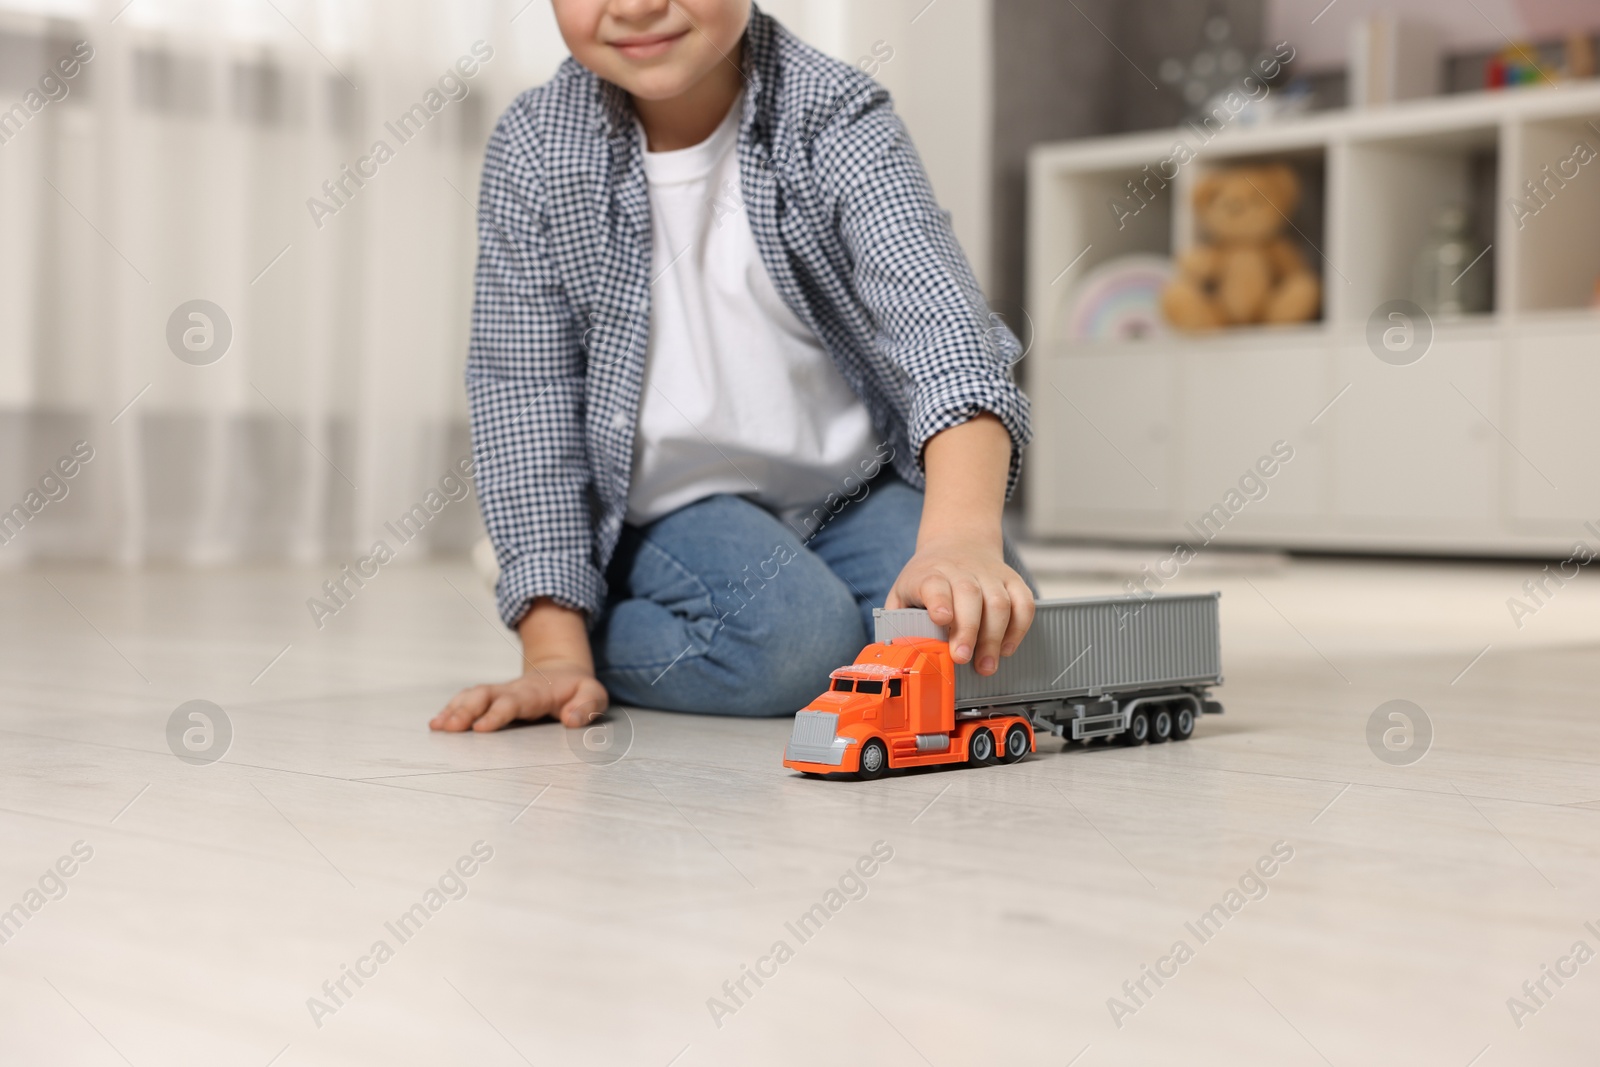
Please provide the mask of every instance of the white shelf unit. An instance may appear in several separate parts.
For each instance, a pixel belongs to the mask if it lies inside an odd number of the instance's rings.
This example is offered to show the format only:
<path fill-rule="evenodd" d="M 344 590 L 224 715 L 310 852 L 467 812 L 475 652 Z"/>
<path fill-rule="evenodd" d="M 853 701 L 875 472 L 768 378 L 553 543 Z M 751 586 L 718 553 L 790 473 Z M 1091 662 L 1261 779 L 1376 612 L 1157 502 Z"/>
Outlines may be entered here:
<path fill-rule="evenodd" d="M 1600 519 L 1600 450 L 1593 430 L 1600 405 L 1600 313 L 1590 308 L 1600 270 L 1600 157 L 1551 190 L 1537 214 L 1517 220 L 1508 202 L 1571 158 L 1579 141 L 1600 153 L 1600 84 L 1588 83 L 1456 96 L 1222 131 L 1121 229 L 1109 202 L 1195 132 L 1169 131 L 1038 146 L 1030 158 L 1028 289 L 1036 341 L 1021 368 L 1034 408 L 1036 437 L 1026 464 L 1028 528 L 1033 537 L 1176 543 L 1196 540 L 1188 525 L 1219 502 L 1276 440 L 1290 442 L 1296 456 L 1268 481 L 1268 495 L 1237 510 L 1215 543 L 1304 549 L 1564 558 Z M 1253 160 L 1289 160 L 1303 174 L 1309 196 L 1293 219 L 1323 280 L 1324 308 L 1319 322 L 1120 342 L 1083 342 L 1062 337 L 1066 298 L 1076 280 L 1099 263 L 1130 253 L 1173 254 L 1194 240 L 1191 191 L 1205 168 Z M 1493 311 L 1437 324 L 1426 357 L 1405 367 L 1379 361 L 1366 344 L 1366 321 L 1387 300 L 1409 298 L 1412 266 L 1441 207 L 1467 203 L 1492 250 L 1474 269 L 1493 272 Z"/>

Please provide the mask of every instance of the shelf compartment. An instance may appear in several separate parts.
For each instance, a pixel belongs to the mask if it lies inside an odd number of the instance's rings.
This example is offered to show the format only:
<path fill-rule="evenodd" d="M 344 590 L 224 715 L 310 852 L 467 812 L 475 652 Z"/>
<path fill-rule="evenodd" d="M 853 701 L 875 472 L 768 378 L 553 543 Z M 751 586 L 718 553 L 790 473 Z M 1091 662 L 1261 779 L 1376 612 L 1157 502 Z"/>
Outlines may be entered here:
<path fill-rule="evenodd" d="M 1180 188 L 1177 182 L 1161 179 L 1158 169 L 1162 157 L 1152 156 L 1146 161 L 1064 172 L 1038 168 L 1034 175 L 1030 272 L 1036 325 L 1040 339 L 1060 339 L 1068 311 L 1067 302 L 1075 287 L 1098 265 L 1129 254 L 1150 254 L 1170 258 L 1174 207 Z"/>
<path fill-rule="evenodd" d="M 1500 127 L 1488 125 L 1402 138 L 1377 138 L 1348 144 L 1342 209 L 1345 230 L 1338 252 L 1350 280 L 1340 314 L 1342 322 L 1359 325 L 1388 301 L 1406 299 L 1427 306 L 1428 300 L 1416 291 L 1416 265 L 1442 211 L 1454 205 L 1465 209 L 1469 236 L 1485 254 L 1474 262 L 1462 264 L 1464 281 L 1470 270 L 1472 283 L 1488 285 L 1491 314 L 1501 303 L 1493 296 L 1501 243 L 1496 238 L 1496 214 L 1499 195 Z"/>
<path fill-rule="evenodd" d="M 1183 172 L 1180 194 L 1176 201 L 1172 244 L 1177 255 L 1183 253 L 1203 240 L 1194 209 L 1193 192 L 1206 175 L 1218 170 L 1242 166 L 1288 165 L 1295 173 L 1301 186 L 1299 203 L 1289 217 L 1284 234 L 1299 247 L 1309 267 L 1320 278 L 1324 301 L 1317 317 L 1309 321 L 1314 323 L 1326 320 L 1331 287 L 1341 284 L 1338 270 L 1327 257 L 1328 179 L 1328 150 L 1322 145 L 1288 147 L 1276 152 L 1239 152 L 1237 146 L 1211 147 Z M 1239 326 L 1223 332 L 1233 335 L 1265 328 L 1260 326 Z"/>
<path fill-rule="evenodd" d="M 1520 244 L 1516 297 L 1518 310 L 1539 311 L 1580 309 L 1594 306 L 1600 284 L 1600 226 L 1600 110 L 1592 114 L 1529 121 L 1522 124 L 1504 203 L 1506 226 Z"/>

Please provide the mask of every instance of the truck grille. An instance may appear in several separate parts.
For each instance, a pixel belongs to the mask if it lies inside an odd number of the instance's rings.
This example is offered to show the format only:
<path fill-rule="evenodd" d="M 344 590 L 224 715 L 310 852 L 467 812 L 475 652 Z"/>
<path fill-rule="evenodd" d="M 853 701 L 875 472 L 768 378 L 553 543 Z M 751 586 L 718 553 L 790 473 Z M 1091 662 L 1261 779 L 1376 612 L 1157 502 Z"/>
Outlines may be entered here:
<path fill-rule="evenodd" d="M 786 751 L 786 758 L 793 761 L 825 764 L 837 766 L 841 763 L 846 746 L 842 739 L 836 737 L 838 718 L 836 713 L 803 711 L 796 714 L 789 744 Z"/>
<path fill-rule="evenodd" d="M 795 717 L 791 738 L 792 742 L 804 745 L 831 745 L 836 733 L 838 718 L 837 713 L 817 712 L 800 712 Z"/>

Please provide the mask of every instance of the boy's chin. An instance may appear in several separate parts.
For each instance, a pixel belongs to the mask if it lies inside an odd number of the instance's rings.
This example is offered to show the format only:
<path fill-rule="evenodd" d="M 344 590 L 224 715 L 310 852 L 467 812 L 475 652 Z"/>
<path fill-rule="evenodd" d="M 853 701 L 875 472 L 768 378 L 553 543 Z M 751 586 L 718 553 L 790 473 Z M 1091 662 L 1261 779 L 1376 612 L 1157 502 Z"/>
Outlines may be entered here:
<path fill-rule="evenodd" d="M 635 66 L 630 64 L 615 68 L 610 79 L 634 97 L 652 101 L 669 100 L 682 95 L 699 80 L 694 72 L 678 67 L 654 67 Z"/>

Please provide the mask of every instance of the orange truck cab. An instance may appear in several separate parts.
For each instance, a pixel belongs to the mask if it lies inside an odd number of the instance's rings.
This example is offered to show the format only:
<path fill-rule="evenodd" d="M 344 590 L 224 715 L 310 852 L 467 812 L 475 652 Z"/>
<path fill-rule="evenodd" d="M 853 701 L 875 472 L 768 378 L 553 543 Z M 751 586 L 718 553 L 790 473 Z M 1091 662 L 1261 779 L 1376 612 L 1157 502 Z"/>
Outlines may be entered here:
<path fill-rule="evenodd" d="M 955 668 L 945 640 L 911 635 L 866 646 L 853 664 L 831 672 L 829 688 L 797 714 L 783 766 L 816 775 L 851 773 L 869 779 L 880 777 L 890 768 L 959 763 L 984 764 L 1013 762 L 1035 750 L 1033 729 L 1024 715 L 1004 712 L 955 709 Z"/>

